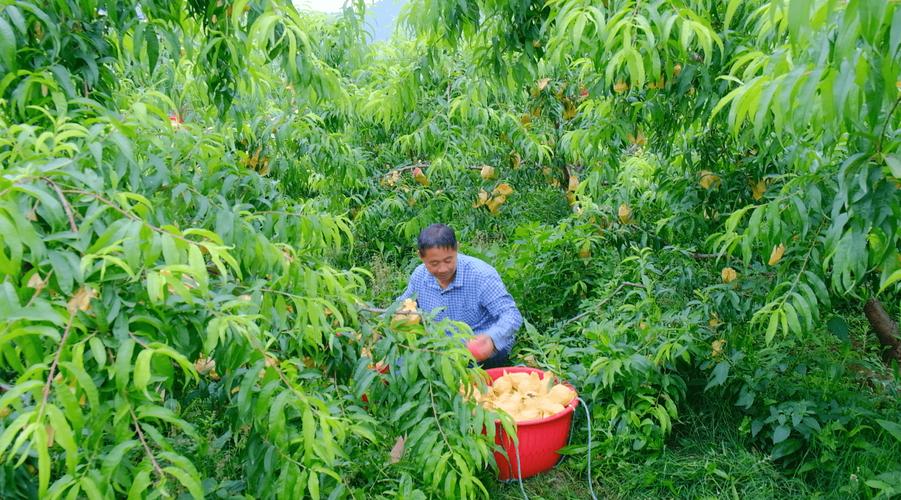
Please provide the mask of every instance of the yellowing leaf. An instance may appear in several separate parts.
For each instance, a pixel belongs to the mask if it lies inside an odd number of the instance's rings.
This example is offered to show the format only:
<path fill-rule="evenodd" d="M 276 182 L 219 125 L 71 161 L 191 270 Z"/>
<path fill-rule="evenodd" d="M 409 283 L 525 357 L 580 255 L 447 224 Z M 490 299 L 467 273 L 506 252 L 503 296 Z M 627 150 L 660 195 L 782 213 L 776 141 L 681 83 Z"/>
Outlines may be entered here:
<path fill-rule="evenodd" d="M 620 81 L 621 82 L 616 82 L 613 87 L 614 92 L 618 94 L 621 94 L 625 92 L 629 89 L 629 85 L 627 83 Z"/>
<path fill-rule="evenodd" d="M 713 341 L 711 345 L 712 351 L 711 353 L 714 358 L 721 356 L 723 353 L 723 349 L 726 343 L 725 339 L 719 339 L 714 341 Z"/>
<path fill-rule="evenodd" d="M 83 287 L 76 292 L 76 294 L 71 297 L 67 304 L 67 309 L 70 315 L 74 315 L 77 311 L 88 311 L 90 308 L 90 303 L 91 299 L 97 296 L 96 291 L 88 287 Z"/>
<path fill-rule="evenodd" d="M 518 169 L 521 165 L 522 161 L 521 157 L 518 152 L 514 151 L 511 151 L 511 165 L 514 170 Z"/>
<path fill-rule="evenodd" d="M 492 214 L 497 214 L 500 206 L 506 201 L 506 197 L 502 195 L 493 198 L 487 202 L 487 206 L 489 210 Z"/>
<path fill-rule="evenodd" d="M 536 84 L 539 91 L 544 90 L 547 86 L 550 80 L 550 78 L 542 78 L 537 81 Z"/>
<path fill-rule="evenodd" d="M 483 180 L 490 180 L 496 178 L 495 168 L 489 165 L 485 165 L 481 168 L 480 175 Z"/>
<path fill-rule="evenodd" d="M 489 193 L 483 189 L 479 193 L 476 202 L 473 203 L 473 208 L 477 208 L 485 205 L 488 201 L 490 197 Z"/>
<path fill-rule="evenodd" d="M 196 371 L 202 375 L 205 375 L 215 370 L 216 366 L 215 360 L 206 357 L 202 355 L 198 357 L 194 364 Z"/>
<path fill-rule="evenodd" d="M 405 436 L 399 436 L 391 450 L 390 455 L 389 462 L 392 464 L 399 462 L 402 458 L 404 454 L 405 448 Z"/>
<path fill-rule="evenodd" d="M 629 205 L 624 203 L 619 206 L 618 211 L 618 215 L 620 222 L 624 224 L 628 224 L 632 219 L 632 211 Z"/>
<path fill-rule="evenodd" d="M 591 257 L 591 246 L 589 240 L 585 240 L 581 246 L 579 253 L 579 257 L 583 259 L 587 259 Z"/>
<path fill-rule="evenodd" d="M 568 192 L 575 192 L 577 189 L 579 184 L 579 180 L 577 176 L 573 174 L 569 176 L 568 187 Z"/>
<path fill-rule="evenodd" d="M 46 286 L 46 282 L 40 277 L 39 273 L 34 273 L 30 278 L 27 284 L 27 286 L 36 290 L 40 291 Z"/>
<path fill-rule="evenodd" d="M 705 170 L 700 172 L 701 176 L 699 183 L 703 189 L 710 189 L 716 187 L 720 185 L 721 181 L 720 177 L 709 171 Z"/>
<path fill-rule="evenodd" d="M 765 181 L 761 179 L 752 185 L 752 196 L 754 200 L 760 200 L 763 196 L 766 191 L 767 187 Z"/>
<path fill-rule="evenodd" d="M 569 120 L 573 119 L 576 115 L 578 110 L 569 99 L 564 99 L 564 111 L 563 116 L 564 120 Z"/>
<path fill-rule="evenodd" d="M 501 183 L 494 189 L 492 193 L 493 195 L 508 196 L 513 193 L 513 188 L 509 184 L 505 183 Z"/>
<path fill-rule="evenodd" d="M 640 146 L 645 146 L 647 141 L 646 136 L 640 130 L 637 135 L 638 136 L 634 136 L 630 132 L 627 136 L 627 140 L 632 144 Z"/>
<path fill-rule="evenodd" d="M 721 278 L 724 283 L 729 283 L 737 279 L 738 275 L 734 269 L 730 267 L 726 267 L 721 270 Z"/>
<path fill-rule="evenodd" d="M 774 246 L 771 252 L 768 263 L 771 267 L 772 266 L 776 265 L 782 258 L 785 252 L 785 248 L 784 244 L 780 243 L 779 245 Z"/>

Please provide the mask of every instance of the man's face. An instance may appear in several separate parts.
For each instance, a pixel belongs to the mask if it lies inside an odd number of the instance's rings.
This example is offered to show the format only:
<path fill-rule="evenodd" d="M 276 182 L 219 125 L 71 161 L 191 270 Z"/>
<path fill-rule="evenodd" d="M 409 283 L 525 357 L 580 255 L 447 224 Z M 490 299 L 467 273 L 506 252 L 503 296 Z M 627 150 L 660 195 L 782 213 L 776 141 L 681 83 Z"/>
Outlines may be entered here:
<path fill-rule="evenodd" d="M 454 276 L 457 262 L 457 250 L 452 248 L 445 248 L 433 247 L 420 254 L 420 258 L 430 273 L 442 283 L 449 283 Z"/>

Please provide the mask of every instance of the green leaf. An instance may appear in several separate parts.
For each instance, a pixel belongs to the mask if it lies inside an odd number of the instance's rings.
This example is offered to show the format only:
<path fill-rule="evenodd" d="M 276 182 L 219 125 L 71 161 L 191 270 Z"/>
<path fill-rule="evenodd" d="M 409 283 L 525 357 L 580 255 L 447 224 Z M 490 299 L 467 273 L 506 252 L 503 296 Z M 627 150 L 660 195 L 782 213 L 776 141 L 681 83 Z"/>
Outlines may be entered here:
<path fill-rule="evenodd" d="M 105 497 L 101 492 L 99 488 L 92 477 L 88 475 L 81 476 L 79 483 L 80 485 L 90 500 L 103 500 Z"/>
<path fill-rule="evenodd" d="M 55 439 L 66 452 L 66 465 L 69 474 L 75 474 L 75 470 L 79 459 L 78 450 L 71 427 L 61 412 L 56 406 L 48 404 L 46 410 L 50 423 L 54 431 Z"/>
<path fill-rule="evenodd" d="M 149 67 L 148 68 L 150 74 L 153 74 L 159 58 L 159 40 L 156 32 L 152 24 L 147 24 L 146 35 L 145 34 Z"/>
<path fill-rule="evenodd" d="M 49 485 L 52 464 L 49 452 L 48 441 L 45 427 L 38 425 L 33 434 L 33 446 L 38 456 L 39 488 L 39 497 L 46 497 L 47 490 Z"/>
<path fill-rule="evenodd" d="M 150 364 L 154 353 L 153 349 L 144 349 L 139 353 L 134 366 L 134 373 L 133 384 L 138 390 L 145 393 L 151 377 L 151 368 Z"/>
<path fill-rule="evenodd" d="M 880 293 L 884 291 L 889 287 L 900 280 L 901 280 L 901 268 L 895 271 L 884 280 L 880 287 Z"/>
<path fill-rule="evenodd" d="M 116 384 L 118 391 L 123 392 L 127 389 L 129 378 L 132 368 L 132 358 L 135 341 L 131 337 L 122 342 L 116 353 L 115 368 L 115 374 Z"/>
<path fill-rule="evenodd" d="M 76 378 L 79 388 L 84 391 L 92 410 L 96 411 L 100 406 L 99 393 L 96 385 L 92 379 L 80 364 L 76 364 L 76 361 L 61 362 L 59 365 Z M 82 359 L 76 357 L 77 363 L 81 363 Z"/>
<path fill-rule="evenodd" d="M 847 322 L 842 318 L 838 316 L 834 316 L 828 320 L 826 327 L 831 333 L 844 342 L 849 342 L 849 334 L 850 328 Z"/>
<path fill-rule="evenodd" d="M 16 37 L 12 27 L 1 14 L 0 16 L 0 61 L 6 68 L 8 72 L 13 72 L 17 69 L 16 58 L 17 45 L 16 41 Z"/>
<path fill-rule="evenodd" d="M 30 380 L 17 384 L 10 389 L 3 393 L 2 397 L 0 397 L 0 409 L 6 408 L 14 401 L 20 399 L 23 394 L 29 391 L 35 391 L 34 397 L 38 397 L 38 391 L 44 386 L 43 382 L 36 380 Z"/>
<path fill-rule="evenodd" d="M 708 383 L 705 387 L 705 391 L 713 387 L 721 385 L 726 381 L 731 367 L 728 361 L 723 361 L 718 363 L 711 373 L 710 379 Z"/>
<path fill-rule="evenodd" d="M 727 6 L 723 23 L 723 29 L 727 31 L 730 27 L 732 19 L 739 6 L 743 3 L 742 0 L 730 0 Z"/>
<path fill-rule="evenodd" d="M 783 305 L 785 314 L 788 325 L 792 332 L 799 334 L 804 333 L 802 328 L 796 311 L 794 307 L 791 303 L 787 302 Z"/>
<path fill-rule="evenodd" d="M 89 343 L 92 355 L 94 359 L 97 363 L 100 368 L 102 368 L 106 365 L 107 355 L 106 350 L 102 342 L 98 337 L 94 336 L 89 339 Z"/>
<path fill-rule="evenodd" d="M 791 429 L 785 425 L 779 425 L 774 429 L 773 438 L 773 444 L 777 444 L 783 441 L 788 438 L 791 433 Z"/>
<path fill-rule="evenodd" d="M 182 369 L 185 375 L 192 377 L 195 381 L 195 382 L 199 380 L 199 376 L 193 364 L 183 355 L 165 344 L 155 342 L 148 344 L 148 347 L 153 350 L 153 353 L 167 356 L 176 362 Z"/>
<path fill-rule="evenodd" d="M 5 452 L 12 442 L 15 437 L 22 435 L 18 432 L 24 428 L 26 429 L 21 432 L 27 437 L 34 429 L 34 425 L 29 425 L 36 416 L 36 411 L 27 411 L 21 413 L 16 419 L 5 428 L 0 436 L 0 459 L 4 456 Z M 9 455 L 14 455 L 16 451 L 16 446 L 15 444 Z"/>
<path fill-rule="evenodd" d="M 128 500 L 140 500 L 144 498 L 148 489 L 151 484 L 150 469 L 144 469 L 137 473 L 133 478 L 131 487 L 128 494 Z"/>
<path fill-rule="evenodd" d="M 803 442 L 799 439 L 787 439 L 774 446 L 771 457 L 773 461 L 792 454 L 801 449 Z"/>
<path fill-rule="evenodd" d="M 148 418 L 154 418 L 171 424 L 177 427 L 190 437 L 196 439 L 200 439 L 196 431 L 192 425 L 186 421 L 181 419 L 171 410 L 165 407 L 147 403 L 140 406 L 136 409 L 136 416 L 141 420 Z"/>
<path fill-rule="evenodd" d="M 204 499 L 203 489 L 199 477 L 195 474 L 190 474 L 181 468 L 171 466 L 163 468 L 164 472 L 176 478 L 190 493 L 195 499 Z"/>
<path fill-rule="evenodd" d="M 770 314 L 769 324 L 768 325 L 765 336 L 765 342 L 768 346 L 773 340 L 777 331 L 780 313 L 779 311 L 771 311 Z"/>
<path fill-rule="evenodd" d="M 309 476 L 308 484 L 308 488 L 311 496 L 314 500 L 318 500 L 320 497 L 320 493 L 319 476 L 316 472 L 311 472 Z"/>
<path fill-rule="evenodd" d="M 119 443 L 103 456 L 102 461 L 101 470 L 104 476 L 107 480 L 111 480 L 116 469 L 121 465 L 126 453 L 135 447 L 140 443 L 137 440 L 131 439 Z"/>
<path fill-rule="evenodd" d="M 901 441 L 901 424 L 896 423 L 891 421 L 876 419 L 877 423 L 890 434 L 895 437 L 899 441 Z"/>
<path fill-rule="evenodd" d="M 305 458 L 308 462 L 314 459 L 314 449 L 316 425 L 311 409 L 308 407 L 304 409 L 302 422 L 304 442 Z"/>
<path fill-rule="evenodd" d="M 885 161 L 892 175 L 896 178 L 901 179 L 901 157 L 891 154 L 885 155 Z"/>

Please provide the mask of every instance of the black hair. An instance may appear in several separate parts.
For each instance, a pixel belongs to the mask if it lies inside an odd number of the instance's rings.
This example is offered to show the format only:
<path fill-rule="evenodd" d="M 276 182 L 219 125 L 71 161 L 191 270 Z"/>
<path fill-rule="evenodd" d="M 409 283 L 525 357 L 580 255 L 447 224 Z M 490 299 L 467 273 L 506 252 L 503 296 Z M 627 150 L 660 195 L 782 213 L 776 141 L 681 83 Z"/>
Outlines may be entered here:
<path fill-rule="evenodd" d="M 421 231 L 418 238 L 418 247 L 420 254 L 431 248 L 436 248 L 457 249 L 457 241 L 455 235 L 454 230 L 445 224 L 432 224 Z"/>

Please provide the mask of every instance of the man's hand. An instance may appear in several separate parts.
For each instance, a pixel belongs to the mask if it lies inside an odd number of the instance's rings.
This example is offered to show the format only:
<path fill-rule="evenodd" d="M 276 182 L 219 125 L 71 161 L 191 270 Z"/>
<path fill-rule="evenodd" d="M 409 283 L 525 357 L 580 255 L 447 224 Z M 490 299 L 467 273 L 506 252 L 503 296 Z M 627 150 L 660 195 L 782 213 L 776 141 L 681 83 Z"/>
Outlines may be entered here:
<path fill-rule="evenodd" d="M 493 340 L 487 335 L 481 334 L 483 335 L 478 335 L 472 339 L 467 343 L 467 347 L 475 359 L 480 362 L 485 360 L 492 356 L 495 352 L 495 346 Z"/>

